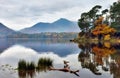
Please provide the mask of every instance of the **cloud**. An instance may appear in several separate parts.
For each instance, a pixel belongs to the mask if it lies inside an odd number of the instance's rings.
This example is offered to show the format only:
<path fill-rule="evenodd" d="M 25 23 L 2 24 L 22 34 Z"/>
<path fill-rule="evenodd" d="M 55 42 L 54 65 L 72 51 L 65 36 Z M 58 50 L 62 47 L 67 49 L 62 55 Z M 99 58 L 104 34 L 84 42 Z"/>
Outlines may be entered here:
<path fill-rule="evenodd" d="M 109 7 L 111 3 L 117 1 L 115 0 L 81 0 L 83 1 L 79 0 L 18 0 L 20 1 L 16 0 L 0 0 L 0 22 L 4 23 L 4 24 L 13 29 L 18 30 L 22 28 L 29 27 L 36 23 L 41 21 L 52 22 L 59 18 L 67 18 L 71 20 L 77 20 L 82 12 L 90 10 L 91 8 L 97 4 L 99 4 L 103 6 L 103 8 Z"/>

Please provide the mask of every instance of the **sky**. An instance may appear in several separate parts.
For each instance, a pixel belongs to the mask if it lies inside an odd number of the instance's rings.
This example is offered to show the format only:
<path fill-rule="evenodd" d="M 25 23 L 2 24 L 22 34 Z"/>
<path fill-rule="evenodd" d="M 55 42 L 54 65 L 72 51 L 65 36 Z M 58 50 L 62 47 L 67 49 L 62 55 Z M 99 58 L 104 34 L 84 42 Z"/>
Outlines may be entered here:
<path fill-rule="evenodd" d="M 0 0 L 0 22 L 2 23 L 8 27 L 14 30 L 19 30 L 28 27 L 30 27 L 39 22 L 52 22 L 57 20 L 61 18 L 65 18 L 70 20 L 73 21 L 77 21 L 80 17 L 81 13 L 89 11 L 90 9 L 96 5 L 101 5 L 102 7 L 102 9 L 109 8 L 112 3 L 118 1 L 116 0 Z"/>

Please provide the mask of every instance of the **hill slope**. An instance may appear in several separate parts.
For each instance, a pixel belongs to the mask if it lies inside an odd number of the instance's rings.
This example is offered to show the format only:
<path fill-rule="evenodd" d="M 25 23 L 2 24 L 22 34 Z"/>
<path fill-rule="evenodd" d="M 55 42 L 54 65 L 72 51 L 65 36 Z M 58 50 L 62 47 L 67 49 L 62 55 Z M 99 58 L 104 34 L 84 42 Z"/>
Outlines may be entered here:
<path fill-rule="evenodd" d="M 15 31 L 7 27 L 1 23 L 0 24 L 0 37 L 4 37 L 8 35 L 16 33 Z"/>

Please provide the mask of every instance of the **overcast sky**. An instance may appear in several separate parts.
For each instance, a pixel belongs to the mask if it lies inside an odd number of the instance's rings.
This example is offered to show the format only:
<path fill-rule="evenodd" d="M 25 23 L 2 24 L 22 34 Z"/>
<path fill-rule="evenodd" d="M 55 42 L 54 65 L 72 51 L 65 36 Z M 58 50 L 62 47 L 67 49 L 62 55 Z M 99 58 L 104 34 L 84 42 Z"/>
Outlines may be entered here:
<path fill-rule="evenodd" d="M 89 11 L 92 7 L 96 5 L 100 5 L 103 6 L 103 10 L 105 8 L 109 8 L 109 6 L 114 2 L 118 0 L 0 0 L 0 22 L 9 27 L 15 30 L 19 30 L 26 27 L 29 27 L 39 22 L 52 22 L 60 18 L 66 18 L 73 21 L 77 21 L 80 17 L 80 15 L 81 13 Z"/>

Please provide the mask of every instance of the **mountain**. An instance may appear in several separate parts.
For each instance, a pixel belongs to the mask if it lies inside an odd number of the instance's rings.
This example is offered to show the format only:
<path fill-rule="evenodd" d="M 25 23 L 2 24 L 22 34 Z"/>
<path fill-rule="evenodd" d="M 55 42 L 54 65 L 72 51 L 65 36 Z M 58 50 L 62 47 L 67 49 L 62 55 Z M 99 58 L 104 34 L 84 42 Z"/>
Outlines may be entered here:
<path fill-rule="evenodd" d="M 31 27 L 20 30 L 20 32 L 30 34 L 36 33 L 47 32 L 79 32 L 80 31 L 78 25 L 77 27 L 77 23 L 75 22 L 73 22 L 63 18 L 60 19 L 52 23 L 44 23 L 42 22 L 38 23 Z"/>
<path fill-rule="evenodd" d="M 1 23 L 0 24 L 0 37 L 4 37 L 8 35 L 16 33 L 15 31 L 7 27 Z"/>

